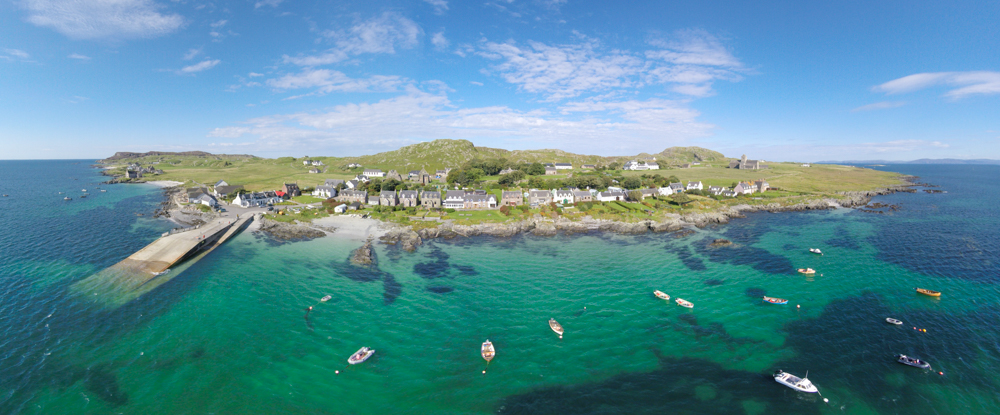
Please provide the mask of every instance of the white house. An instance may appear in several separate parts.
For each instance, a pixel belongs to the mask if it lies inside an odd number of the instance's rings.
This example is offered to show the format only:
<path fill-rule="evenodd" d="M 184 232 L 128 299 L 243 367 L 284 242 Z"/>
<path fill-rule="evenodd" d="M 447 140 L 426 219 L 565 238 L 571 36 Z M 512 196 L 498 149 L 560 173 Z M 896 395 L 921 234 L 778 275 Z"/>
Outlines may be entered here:
<path fill-rule="evenodd" d="M 733 193 L 737 195 L 742 194 L 750 194 L 754 193 L 754 186 L 746 183 L 740 182 L 733 189 Z"/>
<path fill-rule="evenodd" d="M 719 195 L 723 193 L 723 192 L 727 190 L 725 187 L 715 186 L 710 186 L 708 190 L 708 192 L 712 194 L 713 195 Z"/>
<path fill-rule="evenodd" d="M 685 186 L 681 183 L 670 183 L 669 186 L 671 190 L 675 193 L 685 192 Z"/>
<path fill-rule="evenodd" d="M 623 165 L 623 170 L 659 170 L 659 166 L 656 162 L 650 163 L 644 161 L 640 163 L 634 160 L 627 162 Z"/>
<path fill-rule="evenodd" d="M 218 207 L 218 203 L 215 197 L 205 193 L 203 193 L 192 199 L 188 199 L 190 203 L 199 203 L 213 208 Z"/>
<path fill-rule="evenodd" d="M 573 192 L 569 190 L 562 190 L 552 189 L 553 200 L 557 203 L 570 204 L 575 203 L 575 200 Z"/>
<path fill-rule="evenodd" d="M 231 204 L 240 206 L 245 208 L 265 206 L 276 203 L 280 203 L 284 200 L 273 191 L 267 191 L 261 192 L 244 193 L 237 196 Z"/>
<path fill-rule="evenodd" d="M 337 193 L 336 189 L 332 186 L 327 185 L 318 185 L 312 193 L 313 196 L 320 197 L 328 199 L 331 198 L 336 197 Z"/>
<path fill-rule="evenodd" d="M 357 163 L 351 163 L 346 167 L 351 168 L 358 168 L 362 167 L 362 165 Z"/>
<path fill-rule="evenodd" d="M 554 163 L 554 167 L 558 170 L 568 169 L 572 169 L 573 168 L 571 163 Z"/>
<path fill-rule="evenodd" d="M 657 193 L 662 196 L 668 196 L 674 194 L 673 190 L 669 187 L 661 187 L 657 189 Z"/>
<path fill-rule="evenodd" d="M 363 175 L 369 177 L 385 177 L 386 173 L 379 169 L 370 168 L 363 170 Z"/>
<path fill-rule="evenodd" d="M 443 202 L 443 207 L 445 208 L 460 209 L 465 207 L 465 201 L 464 197 L 466 193 L 461 190 L 450 190 L 446 192 L 445 198 Z"/>
<path fill-rule="evenodd" d="M 215 185 L 215 187 L 224 186 L 229 186 L 229 185 L 226 181 L 222 180 L 219 180 Z"/>
<path fill-rule="evenodd" d="M 612 190 L 610 187 L 609 190 L 604 192 L 600 192 L 595 195 L 595 200 L 603 202 L 618 201 L 623 201 L 627 198 L 624 192 L 620 190 Z"/>
<path fill-rule="evenodd" d="M 335 213 L 345 213 L 347 209 L 348 205 L 346 204 L 342 204 L 335 207 L 334 210 Z"/>
<path fill-rule="evenodd" d="M 701 181 L 691 182 L 689 181 L 686 187 L 686 190 L 703 190 L 703 185 Z"/>

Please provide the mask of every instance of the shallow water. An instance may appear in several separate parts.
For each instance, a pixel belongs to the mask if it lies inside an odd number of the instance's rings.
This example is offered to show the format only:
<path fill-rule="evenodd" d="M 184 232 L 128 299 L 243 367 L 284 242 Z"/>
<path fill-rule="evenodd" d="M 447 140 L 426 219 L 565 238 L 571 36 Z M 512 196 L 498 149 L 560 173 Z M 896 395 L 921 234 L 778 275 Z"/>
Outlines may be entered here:
<path fill-rule="evenodd" d="M 362 270 L 346 263 L 357 243 L 333 238 L 277 245 L 246 231 L 160 288 L 113 312 L 66 294 L 69 285 L 124 258 L 173 225 L 148 218 L 160 200 L 160 190 L 142 185 L 106 185 L 107 194 L 90 189 L 102 179 L 84 162 L 48 161 L 0 162 L 0 194 L 0 220 L 11 225 L 0 230 L 0 413 L 650 413 L 681 412 L 758 414 L 779 409 L 796 413 L 906 414 L 1000 412 L 1000 339 L 997 279 L 1000 247 L 995 236 L 1000 168 L 975 166 L 888 166 L 942 186 L 943 194 L 893 194 L 877 201 L 900 204 L 901 210 L 882 216 L 850 210 L 755 215 L 680 238 L 667 234 L 632 236 L 593 234 L 551 237 L 479 238 L 429 241 L 413 254 L 378 245 L 378 267 Z M 769 374 L 778 368 L 810 378 L 830 402 L 795 392 L 770 380 Z M 896 352 L 928 360 L 942 376 L 894 363 Z M 363 345 L 378 350 L 365 364 L 348 367 L 345 359 Z M 656 288 L 696 304 L 691 310 L 654 298 Z M 481 342 L 492 340 L 498 353 L 488 368 L 478 353 Z M 939 300 L 914 294 L 917 285 L 945 292 Z M 79 192 L 86 187 L 92 196 L 67 202 L 57 192 Z M 548 328 L 548 318 L 556 318 L 567 331 L 562 340 Z M 762 294 L 790 299 L 788 306 L 762 304 Z M 733 240 L 731 247 L 708 247 L 716 237 Z M 814 278 L 794 273 L 800 266 L 818 269 Z M 902 327 L 884 323 L 889 316 L 905 321 Z M 823 257 L 808 253 L 809 246 L 823 249 Z"/>

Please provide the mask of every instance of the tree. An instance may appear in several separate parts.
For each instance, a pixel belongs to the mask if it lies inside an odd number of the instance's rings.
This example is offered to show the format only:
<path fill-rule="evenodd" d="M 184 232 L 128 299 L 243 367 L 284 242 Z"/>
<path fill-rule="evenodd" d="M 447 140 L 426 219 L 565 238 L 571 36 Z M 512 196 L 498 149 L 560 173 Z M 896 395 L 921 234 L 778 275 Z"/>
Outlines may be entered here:
<path fill-rule="evenodd" d="M 667 178 L 667 179 L 669 182 L 670 183 L 679 183 L 681 182 L 680 179 L 673 175 L 672 175 Z"/>
<path fill-rule="evenodd" d="M 683 193 L 678 193 L 670 196 L 671 201 L 679 205 L 683 205 L 689 203 L 693 201 L 687 194 Z"/>
<path fill-rule="evenodd" d="M 512 186 L 525 177 L 525 173 L 516 169 L 514 172 L 506 174 L 501 175 L 498 181 L 499 184 L 505 186 Z"/>
<path fill-rule="evenodd" d="M 628 192 L 628 198 L 633 201 L 637 201 L 637 202 L 642 200 L 642 192 L 638 190 L 633 190 Z"/>
<path fill-rule="evenodd" d="M 617 161 L 613 162 L 608 165 L 608 169 L 613 170 L 618 170 L 622 167 L 622 163 L 621 163 Z"/>
<path fill-rule="evenodd" d="M 545 166 L 540 163 L 536 162 L 531 164 L 527 167 L 527 174 L 532 176 L 545 175 Z"/>
<path fill-rule="evenodd" d="M 377 193 L 381 191 L 382 183 L 382 179 L 376 178 L 368 182 L 366 187 L 369 193 Z"/>
<path fill-rule="evenodd" d="M 390 191 L 397 190 L 397 187 L 401 186 L 403 182 L 393 179 L 387 179 L 381 183 L 381 190 Z"/>
<path fill-rule="evenodd" d="M 626 178 L 622 181 L 622 185 L 627 189 L 637 189 L 642 186 L 642 180 L 635 176 Z"/>

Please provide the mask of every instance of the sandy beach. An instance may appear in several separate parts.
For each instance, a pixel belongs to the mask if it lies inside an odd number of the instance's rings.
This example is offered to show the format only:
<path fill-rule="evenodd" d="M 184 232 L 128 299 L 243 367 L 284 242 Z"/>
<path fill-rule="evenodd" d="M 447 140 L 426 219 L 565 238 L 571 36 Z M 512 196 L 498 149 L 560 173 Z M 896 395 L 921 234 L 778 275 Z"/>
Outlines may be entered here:
<path fill-rule="evenodd" d="M 336 230 L 331 234 L 335 237 L 361 241 L 365 241 L 370 235 L 377 239 L 387 232 L 382 222 L 374 219 L 364 219 L 359 215 L 337 215 L 314 220 L 312 223 L 326 229 L 334 228 Z"/>
<path fill-rule="evenodd" d="M 149 181 L 144 183 L 148 184 L 153 185 L 157 187 L 162 188 L 177 186 L 183 184 L 182 182 L 176 181 Z"/>

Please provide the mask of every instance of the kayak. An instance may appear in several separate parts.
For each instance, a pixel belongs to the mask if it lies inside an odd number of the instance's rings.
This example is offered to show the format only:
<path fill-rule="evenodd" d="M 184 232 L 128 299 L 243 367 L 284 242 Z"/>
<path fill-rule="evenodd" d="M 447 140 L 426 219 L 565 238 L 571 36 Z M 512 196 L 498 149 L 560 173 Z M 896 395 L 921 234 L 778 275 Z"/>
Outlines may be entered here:
<path fill-rule="evenodd" d="M 929 296 L 935 297 L 939 297 L 941 296 L 941 292 L 920 288 L 915 288 L 916 292 L 922 294 Z"/>
<path fill-rule="evenodd" d="M 779 305 L 788 303 L 788 300 L 786 299 L 777 298 L 764 296 L 762 301 L 767 302 L 773 304 L 779 304 Z"/>

